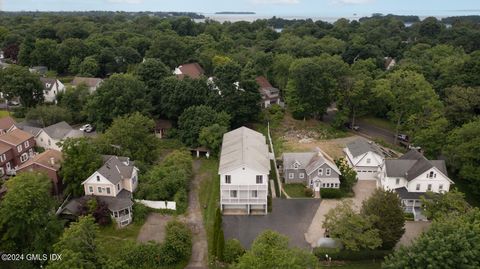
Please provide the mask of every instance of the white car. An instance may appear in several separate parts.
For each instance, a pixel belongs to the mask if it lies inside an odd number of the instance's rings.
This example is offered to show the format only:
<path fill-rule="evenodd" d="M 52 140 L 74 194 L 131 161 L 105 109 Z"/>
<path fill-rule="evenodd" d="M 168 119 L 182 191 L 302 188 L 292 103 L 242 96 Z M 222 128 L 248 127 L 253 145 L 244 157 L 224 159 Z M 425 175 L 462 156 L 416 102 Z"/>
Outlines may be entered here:
<path fill-rule="evenodd" d="M 79 130 L 81 131 L 85 131 L 89 129 L 92 129 L 92 126 L 90 124 L 86 124 L 82 126 L 82 128 L 81 126 Z"/>

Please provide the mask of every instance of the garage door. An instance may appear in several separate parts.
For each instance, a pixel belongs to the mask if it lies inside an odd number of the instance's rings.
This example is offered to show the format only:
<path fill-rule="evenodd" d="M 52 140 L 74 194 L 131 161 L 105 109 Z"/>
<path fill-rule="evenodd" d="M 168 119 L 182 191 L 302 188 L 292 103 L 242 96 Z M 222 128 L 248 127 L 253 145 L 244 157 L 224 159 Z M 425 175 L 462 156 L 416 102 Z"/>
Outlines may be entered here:
<path fill-rule="evenodd" d="M 357 172 L 357 176 L 358 180 L 376 180 L 376 176 L 377 172 L 376 170 L 368 169 L 358 169 Z"/>

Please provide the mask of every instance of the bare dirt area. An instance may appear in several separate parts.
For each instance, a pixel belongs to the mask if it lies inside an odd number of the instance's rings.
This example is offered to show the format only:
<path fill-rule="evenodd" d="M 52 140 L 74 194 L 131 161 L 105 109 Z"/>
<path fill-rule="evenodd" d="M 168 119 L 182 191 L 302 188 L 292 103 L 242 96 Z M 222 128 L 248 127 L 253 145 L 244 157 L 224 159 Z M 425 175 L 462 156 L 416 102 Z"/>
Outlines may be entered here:
<path fill-rule="evenodd" d="M 144 224 L 141 228 L 139 233 L 137 237 L 137 242 L 146 243 L 144 242 L 153 241 L 158 243 L 162 243 L 165 237 L 165 229 L 167 222 L 173 219 L 173 216 L 164 215 L 157 213 L 151 213 Z"/>
<path fill-rule="evenodd" d="M 322 226 L 325 216 L 329 210 L 334 208 L 338 205 L 344 200 L 352 200 L 354 205 L 357 210 L 361 210 L 360 209 L 362 202 L 370 196 L 376 188 L 376 181 L 372 180 L 364 180 L 356 182 L 358 183 L 353 188 L 355 195 L 353 198 L 349 198 L 340 200 L 328 199 L 323 199 L 306 233 L 305 234 L 305 239 L 312 247 L 316 247 L 316 244 L 320 238 L 324 237 L 325 233 L 325 230 Z"/>
<path fill-rule="evenodd" d="M 294 151 L 311 151 L 318 147 L 330 156 L 335 159 L 336 158 L 342 157 L 346 154 L 343 153 L 343 148 L 345 148 L 346 144 L 353 141 L 359 137 L 357 136 L 351 136 L 349 137 L 341 138 L 326 140 L 312 140 L 305 143 L 305 140 L 291 139 L 286 139 L 284 143 L 284 148 Z"/>

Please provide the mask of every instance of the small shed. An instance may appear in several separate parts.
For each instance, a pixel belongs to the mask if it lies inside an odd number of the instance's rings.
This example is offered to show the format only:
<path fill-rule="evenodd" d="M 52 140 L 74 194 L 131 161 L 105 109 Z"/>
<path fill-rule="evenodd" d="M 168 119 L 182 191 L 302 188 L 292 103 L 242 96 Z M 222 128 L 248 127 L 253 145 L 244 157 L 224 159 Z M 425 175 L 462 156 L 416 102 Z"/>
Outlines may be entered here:
<path fill-rule="evenodd" d="M 196 148 L 190 148 L 192 155 L 198 158 L 205 156 L 207 158 L 209 158 L 210 154 L 210 150 L 208 148 L 204 147 L 198 147 Z"/>
<path fill-rule="evenodd" d="M 159 138 L 161 139 L 164 138 L 168 131 L 168 130 L 172 128 L 172 124 L 169 120 L 161 119 L 157 119 L 155 122 L 155 135 Z"/>

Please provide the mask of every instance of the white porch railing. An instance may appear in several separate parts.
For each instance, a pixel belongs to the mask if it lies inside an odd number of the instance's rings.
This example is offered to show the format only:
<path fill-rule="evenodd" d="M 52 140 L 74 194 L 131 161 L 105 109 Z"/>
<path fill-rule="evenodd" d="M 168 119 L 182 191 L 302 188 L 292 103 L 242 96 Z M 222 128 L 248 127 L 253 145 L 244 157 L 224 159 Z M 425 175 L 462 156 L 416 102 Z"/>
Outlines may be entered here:
<path fill-rule="evenodd" d="M 221 201 L 222 204 L 265 204 L 267 203 L 267 199 L 266 197 L 264 198 L 222 198 Z"/>

